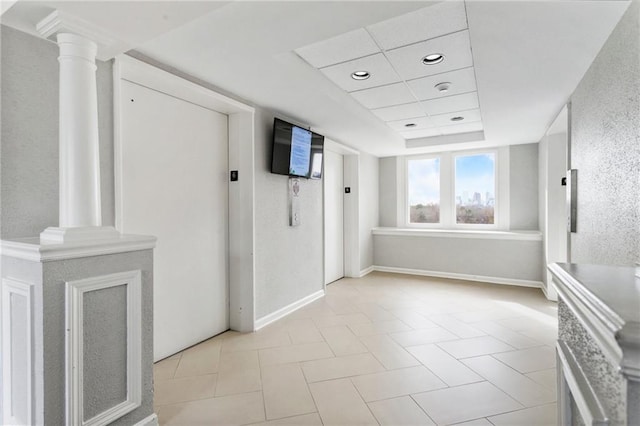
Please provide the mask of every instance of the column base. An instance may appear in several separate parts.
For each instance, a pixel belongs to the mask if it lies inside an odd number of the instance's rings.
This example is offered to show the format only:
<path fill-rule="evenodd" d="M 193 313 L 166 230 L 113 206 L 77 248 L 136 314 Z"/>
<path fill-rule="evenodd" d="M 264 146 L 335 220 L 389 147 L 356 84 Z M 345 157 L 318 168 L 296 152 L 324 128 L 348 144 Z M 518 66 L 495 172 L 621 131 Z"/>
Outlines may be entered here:
<path fill-rule="evenodd" d="M 104 240 L 118 238 L 120 237 L 120 233 L 113 227 L 107 226 L 101 227 L 77 227 L 71 228 L 49 227 L 39 235 L 41 243 L 67 243 L 74 242 Z"/>

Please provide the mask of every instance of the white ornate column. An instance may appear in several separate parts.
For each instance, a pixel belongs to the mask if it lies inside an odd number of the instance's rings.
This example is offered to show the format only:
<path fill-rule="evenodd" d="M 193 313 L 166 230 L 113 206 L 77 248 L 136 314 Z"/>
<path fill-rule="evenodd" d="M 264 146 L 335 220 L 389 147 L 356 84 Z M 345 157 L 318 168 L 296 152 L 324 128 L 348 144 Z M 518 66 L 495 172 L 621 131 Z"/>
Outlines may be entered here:
<path fill-rule="evenodd" d="M 96 73 L 96 62 L 97 44 L 84 37 L 71 33 L 57 33 L 57 41 L 60 51 L 59 62 L 60 66 L 59 127 L 59 227 L 48 228 L 41 235 L 42 241 L 63 242 L 112 238 L 118 237 L 118 232 L 112 227 L 102 227 L 100 184 L 100 169 L 98 123 Z"/>

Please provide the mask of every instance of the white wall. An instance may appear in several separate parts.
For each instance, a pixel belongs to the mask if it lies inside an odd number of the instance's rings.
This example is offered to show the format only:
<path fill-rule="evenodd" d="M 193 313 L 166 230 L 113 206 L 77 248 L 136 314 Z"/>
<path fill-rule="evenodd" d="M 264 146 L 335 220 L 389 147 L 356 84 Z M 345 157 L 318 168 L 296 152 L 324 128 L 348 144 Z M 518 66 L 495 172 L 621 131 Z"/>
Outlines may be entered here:
<path fill-rule="evenodd" d="M 399 268 L 406 270 L 435 272 L 441 274 L 472 276 L 476 275 L 491 278 L 497 282 L 522 280 L 528 285 L 535 285 L 542 280 L 542 243 L 541 239 L 533 240 L 526 234 L 523 239 L 497 240 L 489 237 L 481 239 L 461 238 L 459 234 L 451 236 L 440 235 L 434 238 L 406 235 L 374 235 L 374 263 L 376 267 Z M 509 223 L 508 230 L 538 231 L 538 144 L 510 145 L 506 172 L 509 176 Z M 396 227 L 398 222 L 398 200 L 402 198 L 397 183 L 398 157 L 388 157 L 379 160 L 379 224 L 385 227 Z M 480 253 L 490 253 L 490 256 L 481 256 Z"/>
<path fill-rule="evenodd" d="M 538 286 L 542 276 L 542 244 L 541 240 L 519 239 L 467 238 L 462 236 L 446 237 L 438 235 L 411 235 L 407 236 L 383 235 L 374 235 L 374 258 L 376 267 L 398 272 L 421 273 L 429 275 L 466 279 L 477 279 L 484 281 Z"/>
<path fill-rule="evenodd" d="M 364 153 L 360 153 L 359 158 L 359 226 L 360 270 L 365 271 L 373 266 L 374 262 L 374 256 L 373 237 L 371 232 L 372 228 L 379 226 L 379 162 L 377 157 Z"/>
<path fill-rule="evenodd" d="M 397 157 L 379 158 L 379 225 L 385 227 L 395 227 L 397 224 L 397 206 L 398 202 L 397 185 Z"/>
<path fill-rule="evenodd" d="M 510 220 L 509 229 L 516 230 L 539 230 L 538 217 L 538 143 L 533 144 L 515 145 L 510 147 L 509 181 L 510 185 Z"/>
<path fill-rule="evenodd" d="M 257 107 L 255 117 L 255 315 L 259 319 L 303 298 L 323 289 L 323 201 L 322 181 L 301 179 L 300 204 L 301 225 L 294 227 L 289 226 L 288 201 L 288 176 L 270 174 L 272 134 L 274 113 Z"/>
<path fill-rule="evenodd" d="M 556 119 L 539 144 L 539 207 L 540 229 L 544 238 L 542 270 L 543 288 L 547 297 L 553 300 L 557 300 L 557 293 L 551 284 L 551 276 L 547 268 L 548 263 L 567 261 L 567 226 L 566 203 L 566 187 L 561 184 L 562 178 L 566 175 L 567 165 L 567 117 L 566 110 L 562 111 Z"/>
<path fill-rule="evenodd" d="M 509 208 L 510 223 L 507 229 L 514 230 L 539 230 L 538 215 L 538 143 L 533 144 L 515 145 L 509 147 L 509 164 L 507 165 L 509 177 L 509 195 L 510 199 Z M 380 198 L 379 215 L 380 226 L 395 227 L 398 222 L 398 202 L 402 198 L 398 192 L 397 177 L 397 165 L 398 157 L 387 157 L 379 159 L 379 184 Z"/>

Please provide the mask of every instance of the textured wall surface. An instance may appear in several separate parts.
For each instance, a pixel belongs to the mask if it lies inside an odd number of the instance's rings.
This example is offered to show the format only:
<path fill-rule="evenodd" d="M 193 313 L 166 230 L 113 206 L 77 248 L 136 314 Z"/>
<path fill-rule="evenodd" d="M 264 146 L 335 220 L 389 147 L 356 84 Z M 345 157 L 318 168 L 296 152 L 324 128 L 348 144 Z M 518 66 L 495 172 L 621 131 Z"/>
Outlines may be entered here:
<path fill-rule="evenodd" d="M 612 33 L 572 96 L 571 129 L 571 167 L 578 170 L 577 221 L 577 232 L 571 235 L 571 261 L 577 263 L 588 263 L 632 265 L 640 259 L 640 1 L 634 1 Z"/>
<path fill-rule="evenodd" d="M 153 413 L 153 322 L 153 300 L 152 287 L 153 259 L 151 250 L 134 252 L 84 258 L 55 262 L 48 262 L 44 264 L 43 296 L 45 305 L 44 314 L 44 349 L 45 415 L 48 424 L 64 424 L 65 412 L 64 396 L 65 380 L 64 358 L 65 350 L 65 282 L 68 281 L 140 269 L 142 274 L 142 406 L 111 424 L 123 426 L 134 424 Z M 84 390 L 92 401 L 99 401 L 102 394 L 114 399 L 121 393 L 122 381 L 121 370 L 124 366 L 118 363 L 116 353 L 126 347 L 126 335 L 120 324 L 110 318 L 113 314 L 110 309 L 85 312 L 85 322 L 92 324 L 103 322 L 105 336 L 109 336 L 115 346 L 107 354 L 95 353 L 88 354 L 92 365 L 102 364 L 104 370 L 117 372 L 113 375 L 105 374 L 102 381 L 92 380 L 85 384 Z M 93 339 L 89 344 L 97 342 Z M 94 409 L 101 408 L 96 405 Z"/>
<path fill-rule="evenodd" d="M 516 145 L 510 147 L 510 169 L 509 173 L 510 179 L 510 229 L 517 230 L 539 230 L 538 215 L 538 143 L 534 144 Z"/>
<path fill-rule="evenodd" d="M 373 266 L 373 237 L 371 233 L 371 229 L 378 226 L 379 222 L 379 190 L 378 186 L 379 176 L 378 158 L 361 152 L 359 158 L 359 217 L 360 251 L 360 269 L 361 271 Z"/>
<path fill-rule="evenodd" d="M 288 176 L 270 174 L 273 115 L 263 109 L 257 109 L 255 118 L 255 312 L 257 319 L 274 312 L 313 293 L 323 289 L 323 193 L 322 180 L 311 180 L 301 179 L 300 206 L 301 225 L 294 227 L 289 227 L 288 198 Z"/>
<path fill-rule="evenodd" d="M 84 353 L 83 366 L 83 379 L 86 388 L 94 391 L 84 393 L 84 420 L 88 420 L 115 405 L 126 400 L 126 389 L 127 371 L 121 367 L 126 365 L 126 345 L 122 345 L 122 341 L 126 335 L 127 325 L 127 287 L 123 285 L 109 288 L 87 292 L 83 298 L 83 311 L 90 314 L 85 318 L 83 326 L 83 349 Z M 107 382 L 111 386 L 103 386 Z"/>
<path fill-rule="evenodd" d="M 398 201 L 397 186 L 397 157 L 379 158 L 379 225 L 385 227 L 393 227 L 397 226 L 397 205 Z"/>
<path fill-rule="evenodd" d="M 58 48 L 56 44 L 18 31 L 2 25 L 1 73 L 1 138 L 0 155 L 1 177 L 0 234 L 1 238 L 27 237 L 36 236 L 47 227 L 58 225 L 58 74 Z M 103 225 L 112 225 L 114 220 L 112 83 L 112 64 L 98 61 L 97 77 L 101 170 Z"/>
<path fill-rule="evenodd" d="M 620 374 L 617 367 L 611 364 L 596 342 L 573 314 L 564 302 L 560 301 L 558 305 L 559 339 L 564 341 L 571 350 L 586 377 L 601 403 L 612 424 L 619 425 L 625 424 L 626 414 L 626 396 L 624 380 Z"/>
<path fill-rule="evenodd" d="M 374 240 L 374 265 L 412 269 L 484 276 L 511 279 L 542 281 L 542 241 L 530 241 L 428 237 L 397 236 L 375 235 Z M 491 256 L 478 256 L 478 253 L 491 253 Z"/>

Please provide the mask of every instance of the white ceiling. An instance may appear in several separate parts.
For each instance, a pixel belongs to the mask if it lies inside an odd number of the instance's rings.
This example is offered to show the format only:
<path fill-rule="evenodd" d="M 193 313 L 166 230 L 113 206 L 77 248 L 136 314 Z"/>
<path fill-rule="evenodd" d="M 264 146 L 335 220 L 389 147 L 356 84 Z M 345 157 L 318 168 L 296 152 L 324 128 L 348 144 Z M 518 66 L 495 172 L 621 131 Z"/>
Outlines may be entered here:
<path fill-rule="evenodd" d="M 345 1 L 317 2 L 313 1 L 159 2 L 35 2 L 20 0 L 2 15 L 2 22 L 27 32 L 53 9 L 65 10 L 117 36 L 125 46 L 134 48 L 145 55 L 210 83 L 251 103 L 272 109 L 282 116 L 311 126 L 313 130 L 341 143 L 380 156 L 535 142 L 539 140 L 567 100 L 628 5 L 628 1 L 467 1 L 464 20 L 458 0 L 446 5 L 423 1 Z M 386 61 L 401 64 L 429 49 L 440 48 L 429 44 L 443 41 L 449 35 L 460 38 L 454 43 L 468 43 L 473 56 L 456 64 L 451 74 L 457 82 L 444 97 L 432 88 L 440 78 L 424 76 L 425 66 L 399 65 L 407 73 L 401 77 L 381 74 L 382 87 L 365 90 L 363 86 L 343 89 L 331 80 L 333 67 L 356 58 L 351 56 L 353 47 L 374 62 L 377 52 L 398 50 Z M 440 102 L 479 120 L 447 126 L 447 134 L 434 134 L 434 126 L 450 121 L 451 115 L 414 107 Z M 308 53 L 304 61 L 297 53 L 318 43 L 329 47 L 322 53 Z M 399 135 L 407 115 L 414 115 L 416 126 Z M 430 103 L 407 103 L 408 93 Z M 406 148 L 404 137 L 410 138 L 416 148 Z M 366 37 L 375 36 L 375 47 Z M 417 39 L 424 41 L 403 48 Z M 332 45 L 331 39 L 345 37 Z"/>
<path fill-rule="evenodd" d="M 466 16 L 465 3 L 461 1 L 449 1 L 436 4 L 316 43 L 296 49 L 295 52 L 342 89 L 348 93 L 406 139 L 430 137 L 468 131 L 468 127 L 459 124 L 476 123 L 473 129 L 482 130 L 480 107 L 477 94 L 474 68 Z M 443 61 L 426 65 L 422 61 L 429 54 L 442 55 Z M 353 72 L 367 72 L 367 79 L 355 79 Z M 436 90 L 436 85 L 447 85 L 446 90 Z"/>

